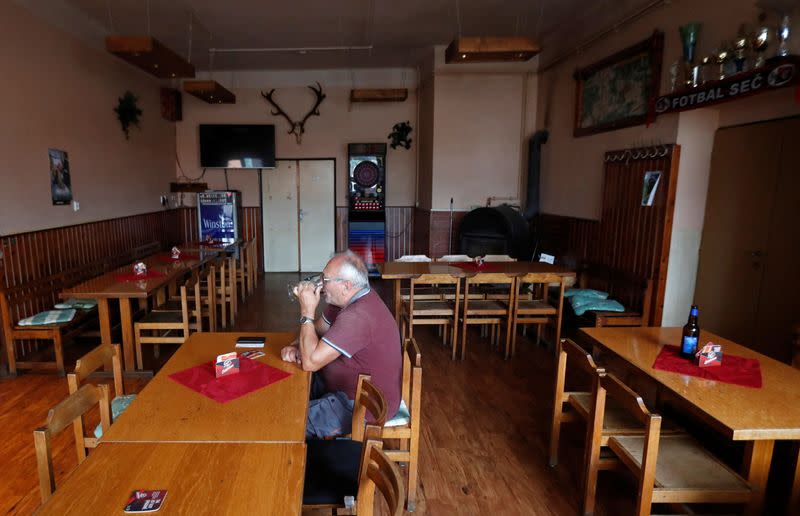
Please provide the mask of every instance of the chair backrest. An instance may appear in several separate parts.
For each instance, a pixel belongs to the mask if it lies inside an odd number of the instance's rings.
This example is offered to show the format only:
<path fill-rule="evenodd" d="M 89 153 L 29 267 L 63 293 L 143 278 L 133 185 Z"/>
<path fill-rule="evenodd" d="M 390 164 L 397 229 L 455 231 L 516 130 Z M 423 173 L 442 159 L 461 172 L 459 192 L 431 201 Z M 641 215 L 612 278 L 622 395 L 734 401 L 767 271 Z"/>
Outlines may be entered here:
<path fill-rule="evenodd" d="M 514 262 L 518 260 L 507 255 L 502 255 L 488 254 L 483 256 L 483 262 Z"/>
<path fill-rule="evenodd" d="M 403 506 L 405 498 L 405 490 L 402 476 L 396 463 L 385 454 L 382 449 L 382 442 L 378 440 L 368 440 L 365 445 L 360 468 L 356 512 L 360 516 L 372 516 L 374 506 L 374 493 L 376 485 L 387 503 L 390 516 L 400 516 L 404 511 Z"/>
<path fill-rule="evenodd" d="M 445 255 L 441 257 L 436 259 L 436 261 L 441 262 L 470 262 L 474 259 L 466 255 L 461 254 L 459 255 Z"/>
<path fill-rule="evenodd" d="M 365 436 L 370 437 L 367 433 L 367 426 L 375 426 L 381 429 L 386 422 L 387 414 L 387 406 L 385 398 L 383 394 L 380 390 L 371 380 L 370 375 L 359 375 L 354 402 L 354 407 L 352 419 L 352 439 L 358 441 L 363 441 Z M 365 424 L 368 410 L 372 415 L 375 421 L 368 425 Z"/>
<path fill-rule="evenodd" d="M 589 424 L 590 446 L 595 447 L 600 445 L 607 396 L 613 398 L 616 405 L 622 408 L 645 427 L 645 432 L 641 466 L 639 471 L 632 471 L 637 476 L 639 493 L 643 492 L 646 485 L 652 491 L 654 484 L 660 436 L 661 422 L 661 416 L 651 413 L 647 408 L 642 398 L 612 374 L 610 373 L 600 377 L 592 411 L 594 418 Z M 598 454 L 598 450 L 590 450 L 590 453 Z"/>
<path fill-rule="evenodd" d="M 432 262 L 431 258 L 425 255 L 404 255 L 394 260 L 400 262 Z"/>
<path fill-rule="evenodd" d="M 84 441 L 82 418 L 95 404 L 99 405 L 102 430 L 106 433 L 110 425 L 111 417 L 108 386 L 104 385 L 95 386 L 87 384 L 83 386 L 49 411 L 45 425 L 33 431 L 41 498 L 44 503 L 50 498 L 55 488 L 55 480 L 52 460 L 51 445 L 51 438 L 71 423 L 79 423 L 76 427 L 76 445 L 78 453 L 78 463 L 82 462 L 86 456 Z"/>
<path fill-rule="evenodd" d="M 195 308 L 199 322 L 197 331 L 201 331 L 203 307 L 207 305 L 211 308 L 207 311 L 209 320 L 209 331 L 216 331 L 216 310 L 214 305 L 216 298 L 216 269 L 213 263 L 207 267 L 198 272 L 198 281 L 194 288 Z M 207 292 L 205 299 L 202 297 L 202 286 L 206 286 Z"/>
<path fill-rule="evenodd" d="M 192 317 L 196 314 L 197 331 L 202 331 L 202 318 L 198 312 L 196 313 L 194 308 L 190 308 L 189 292 L 199 296 L 199 282 L 197 273 L 193 272 L 189 278 L 180 288 L 182 317 L 184 328 L 184 336 L 189 337 L 189 327 Z M 195 306 L 198 306 L 197 300 L 195 300 Z"/>
<path fill-rule="evenodd" d="M 72 394 L 76 392 L 87 377 L 102 367 L 106 367 L 110 366 L 113 373 L 114 383 L 114 397 L 124 395 L 124 387 L 121 363 L 121 353 L 119 344 L 105 344 L 97 347 L 77 360 L 73 373 L 68 374 L 67 378 L 69 393 Z"/>
<path fill-rule="evenodd" d="M 590 377 L 592 382 L 591 391 L 594 392 L 597 387 L 598 378 L 605 375 L 605 369 L 597 365 L 590 353 L 585 350 L 569 339 L 561 339 L 558 349 L 557 358 L 557 369 L 554 393 L 555 406 L 554 410 L 561 410 L 561 403 L 567 402 L 567 396 L 565 387 L 567 366 L 578 369 Z"/>
<path fill-rule="evenodd" d="M 421 409 L 421 393 L 422 373 L 421 354 L 418 346 L 414 338 L 408 338 L 404 344 L 405 352 L 403 358 L 402 381 L 402 399 L 406 402 L 411 418 L 411 425 L 419 421 Z"/>

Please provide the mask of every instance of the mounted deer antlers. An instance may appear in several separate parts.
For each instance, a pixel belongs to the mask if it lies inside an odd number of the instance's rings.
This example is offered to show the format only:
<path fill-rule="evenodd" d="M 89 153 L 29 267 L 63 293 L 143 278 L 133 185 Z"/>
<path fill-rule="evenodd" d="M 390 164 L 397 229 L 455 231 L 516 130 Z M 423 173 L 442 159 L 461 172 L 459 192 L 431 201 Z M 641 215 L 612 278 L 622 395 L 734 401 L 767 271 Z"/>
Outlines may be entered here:
<path fill-rule="evenodd" d="M 322 91 L 321 85 L 317 81 L 317 89 L 312 85 L 307 87 L 314 92 L 316 99 L 315 104 L 309 112 L 305 115 L 301 121 L 297 122 L 293 120 L 287 113 L 283 111 L 277 103 L 272 98 L 275 89 L 270 90 L 268 93 L 261 92 L 261 95 L 276 109 L 270 113 L 274 116 L 283 116 L 288 122 L 291 128 L 287 134 L 294 134 L 298 145 L 301 144 L 302 136 L 305 131 L 304 127 L 306 122 L 312 115 L 316 116 L 320 116 L 319 107 L 326 96 Z"/>

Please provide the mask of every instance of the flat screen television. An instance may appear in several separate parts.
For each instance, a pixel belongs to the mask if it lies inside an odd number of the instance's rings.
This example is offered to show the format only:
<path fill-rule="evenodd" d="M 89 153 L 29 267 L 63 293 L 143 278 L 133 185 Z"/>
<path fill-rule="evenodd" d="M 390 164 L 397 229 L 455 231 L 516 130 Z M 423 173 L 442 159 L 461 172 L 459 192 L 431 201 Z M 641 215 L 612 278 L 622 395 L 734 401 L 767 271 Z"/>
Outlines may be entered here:
<path fill-rule="evenodd" d="M 202 168 L 253 169 L 275 168 L 275 136 L 274 125 L 220 124 L 200 124 L 199 129 L 200 153 L 200 164 Z"/>

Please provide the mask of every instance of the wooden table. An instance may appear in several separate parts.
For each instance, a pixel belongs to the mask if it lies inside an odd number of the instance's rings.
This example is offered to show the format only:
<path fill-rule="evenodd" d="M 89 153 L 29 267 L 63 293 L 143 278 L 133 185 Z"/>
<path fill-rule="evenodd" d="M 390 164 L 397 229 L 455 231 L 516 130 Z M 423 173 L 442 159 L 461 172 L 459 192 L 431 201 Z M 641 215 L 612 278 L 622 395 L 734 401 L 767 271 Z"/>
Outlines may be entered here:
<path fill-rule="evenodd" d="M 131 299 L 145 300 L 155 294 L 159 303 L 164 301 L 164 288 L 179 277 L 194 269 L 214 257 L 216 253 L 203 252 L 195 259 L 190 259 L 169 263 L 163 261 L 170 253 L 158 253 L 142 260 L 149 269 L 160 273 L 164 276 L 140 281 L 118 281 L 115 275 L 131 273 L 133 264 L 130 264 L 91 279 L 60 292 L 61 299 L 76 298 L 92 298 L 97 300 L 102 344 L 112 344 L 109 300 L 119 300 L 122 331 L 123 356 L 126 371 L 131 371 L 135 369 L 133 317 L 131 303 Z"/>
<path fill-rule="evenodd" d="M 291 333 L 195 333 L 181 346 L 159 372 L 138 395 L 136 399 L 112 425 L 102 442 L 304 442 L 310 379 L 310 373 L 303 371 L 297 364 L 284 362 L 280 358 L 280 349 L 290 343 L 297 335 Z M 217 355 L 235 350 L 235 340 L 242 335 L 262 335 L 266 337 L 265 356 L 257 360 L 292 374 L 288 377 L 227 403 L 219 403 L 170 379 L 170 374 L 216 359 Z"/>
<path fill-rule="evenodd" d="M 138 489 L 166 489 L 168 495 L 157 515 L 202 515 L 207 514 L 246 515 L 250 514 L 271 515 L 300 514 L 304 479 L 305 445 L 300 443 L 103 443 L 58 486 L 52 498 L 36 512 L 41 515 L 90 514 L 122 514 L 130 493 Z"/>
<path fill-rule="evenodd" d="M 759 359 L 763 383 L 760 389 L 749 388 L 656 369 L 651 367 L 664 344 L 679 345 L 682 328 L 632 328 L 583 328 L 580 335 L 586 343 L 612 353 L 657 382 L 673 394 L 688 403 L 699 416 L 732 440 L 747 441 L 743 473 L 755 491 L 755 496 L 748 508 L 748 514 L 760 514 L 763 506 L 764 494 L 769 472 L 775 440 L 800 440 L 800 372 L 782 363 L 709 332 L 701 331 L 700 342 L 704 343 L 710 340 L 722 345 L 724 354 Z"/>
<path fill-rule="evenodd" d="M 394 300 L 395 316 L 399 318 L 401 298 L 400 293 L 402 280 L 415 278 L 425 274 L 445 274 L 457 277 L 473 277 L 482 271 L 464 269 L 447 262 L 402 262 L 395 261 L 378 264 L 382 279 L 394 280 Z M 523 276 L 529 274 L 538 274 L 547 275 L 554 274 L 565 277 L 575 278 L 577 273 L 564 267 L 540 262 L 518 261 L 514 262 L 493 262 L 487 263 L 486 272 L 506 274 L 510 276 Z"/>

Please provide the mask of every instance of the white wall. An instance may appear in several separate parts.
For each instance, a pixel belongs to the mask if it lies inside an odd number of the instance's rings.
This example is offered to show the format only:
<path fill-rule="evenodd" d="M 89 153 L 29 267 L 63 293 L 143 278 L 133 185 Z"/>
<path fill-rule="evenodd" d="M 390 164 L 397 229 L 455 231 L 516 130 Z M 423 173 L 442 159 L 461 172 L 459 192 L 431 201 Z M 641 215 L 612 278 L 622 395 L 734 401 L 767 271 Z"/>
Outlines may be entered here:
<path fill-rule="evenodd" d="M 336 204 L 343 207 L 347 201 L 347 143 L 389 142 L 388 135 L 395 123 L 409 121 L 413 129 L 411 149 L 388 147 L 387 166 L 387 205 L 392 206 L 413 206 L 415 202 L 417 135 L 416 73 L 412 70 L 386 69 L 382 70 L 359 70 L 354 74 L 346 70 L 263 72 L 217 72 L 212 77 L 237 95 L 236 104 L 208 104 L 184 93 L 183 120 L 177 124 L 177 153 L 184 173 L 193 179 L 203 174 L 199 164 L 198 125 L 204 123 L 235 123 L 274 124 L 276 128 L 276 158 L 335 158 L 337 170 L 336 187 Z M 320 115 L 308 118 L 302 144 L 297 144 L 294 135 L 287 134 L 289 127 L 286 119 L 270 115 L 272 108 L 259 93 L 276 87 L 273 98 L 294 120 L 301 119 L 313 105 L 315 97 L 306 86 L 319 81 L 327 97 L 319 107 Z M 382 87 L 389 88 L 409 88 L 409 98 L 404 102 L 362 103 L 350 104 L 349 99 L 350 88 Z M 230 188 L 243 190 L 245 206 L 258 206 L 258 184 L 256 171 L 232 170 L 228 172 Z M 212 188 L 224 188 L 224 173 L 220 170 L 208 169 L 203 179 Z"/>
<path fill-rule="evenodd" d="M 160 117 L 159 81 L 106 52 L 88 47 L 85 43 L 49 24 L 13 2 L 0 2 L 0 32 L 3 36 L 4 50 L 0 55 L 0 67 L 4 72 L 0 87 L 2 106 L 0 118 L 0 177 L 4 186 L 0 191 L 0 234 L 22 232 L 160 210 L 159 196 L 167 190 L 174 166 L 174 128 Z M 69 156 L 73 197 L 80 202 L 81 210 L 75 213 L 70 206 L 52 206 L 50 190 L 48 148 L 66 150 Z M 126 89 L 138 96 L 142 115 L 140 128 L 131 127 L 130 140 L 125 139 L 113 109 Z"/>

